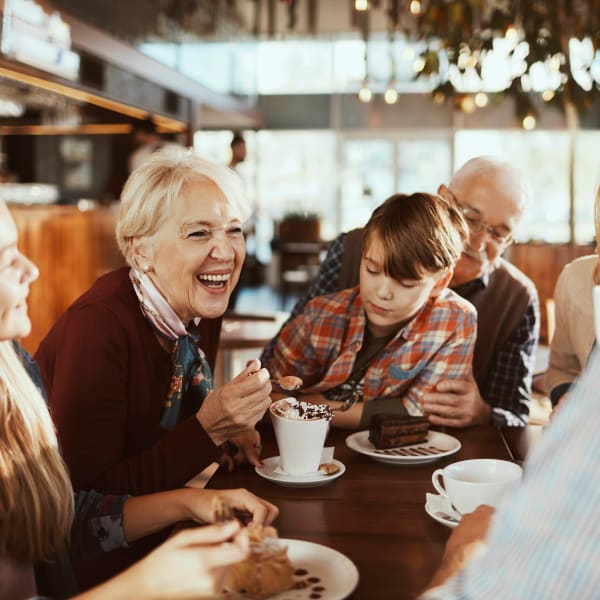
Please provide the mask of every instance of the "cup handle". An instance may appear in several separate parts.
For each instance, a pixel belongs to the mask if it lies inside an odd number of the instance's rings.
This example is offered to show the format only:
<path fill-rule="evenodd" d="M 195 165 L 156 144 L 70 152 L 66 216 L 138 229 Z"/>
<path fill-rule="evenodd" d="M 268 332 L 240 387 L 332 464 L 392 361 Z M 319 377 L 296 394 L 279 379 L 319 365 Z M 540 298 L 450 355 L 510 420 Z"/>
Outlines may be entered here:
<path fill-rule="evenodd" d="M 440 477 L 443 483 L 443 476 L 444 474 L 443 469 L 436 469 L 432 475 L 432 483 L 436 491 L 442 496 L 446 498 L 449 498 L 447 493 L 443 486 L 440 482 Z"/>

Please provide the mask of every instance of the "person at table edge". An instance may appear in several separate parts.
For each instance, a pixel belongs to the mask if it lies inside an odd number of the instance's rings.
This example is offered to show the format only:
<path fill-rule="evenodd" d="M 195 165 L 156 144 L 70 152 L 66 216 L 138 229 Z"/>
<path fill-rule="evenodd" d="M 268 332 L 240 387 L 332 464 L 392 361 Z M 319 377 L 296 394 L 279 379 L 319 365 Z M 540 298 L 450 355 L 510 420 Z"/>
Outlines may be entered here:
<path fill-rule="evenodd" d="M 545 600 L 598 598 L 600 589 L 600 545 L 597 541 L 600 537 L 600 438 L 596 418 L 600 372 L 600 351 L 594 350 L 579 380 L 571 391 L 569 400 L 564 403 L 527 458 L 522 483 L 507 496 L 495 512 L 489 506 L 481 506 L 472 513 L 465 515 L 448 540 L 441 564 L 421 600 L 495 600 L 500 598 Z"/>

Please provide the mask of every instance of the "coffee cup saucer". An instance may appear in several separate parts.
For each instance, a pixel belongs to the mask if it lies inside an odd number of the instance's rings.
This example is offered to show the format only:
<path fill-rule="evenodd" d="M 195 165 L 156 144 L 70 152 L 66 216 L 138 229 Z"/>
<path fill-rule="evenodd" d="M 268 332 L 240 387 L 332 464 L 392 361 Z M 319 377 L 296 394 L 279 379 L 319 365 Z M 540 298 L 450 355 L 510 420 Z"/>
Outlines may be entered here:
<path fill-rule="evenodd" d="M 340 461 L 333 459 L 329 461 L 338 467 L 338 472 L 331 474 L 327 474 L 323 471 L 318 471 L 302 475 L 291 475 L 281 471 L 279 455 L 263 459 L 263 466 L 255 466 L 255 470 L 258 475 L 272 482 L 282 486 L 299 488 L 306 487 L 314 487 L 326 485 L 343 475 L 346 469 L 345 465 Z"/>
<path fill-rule="evenodd" d="M 438 494 L 430 493 L 426 493 L 425 512 L 432 518 L 438 522 L 450 528 L 454 528 L 460 523 L 461 515 L 453 507 L 448 499 Z"/>

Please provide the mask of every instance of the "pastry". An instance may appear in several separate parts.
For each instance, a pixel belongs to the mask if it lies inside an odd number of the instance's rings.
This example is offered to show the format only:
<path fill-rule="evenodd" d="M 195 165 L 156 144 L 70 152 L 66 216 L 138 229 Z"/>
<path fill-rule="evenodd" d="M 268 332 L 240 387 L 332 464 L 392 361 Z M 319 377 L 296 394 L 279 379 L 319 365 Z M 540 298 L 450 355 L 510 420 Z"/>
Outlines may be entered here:
<path fill-rule="evenodd" d="M 294 583 L 293 578 L 294 569 L 287 555 L 287 547 L 282 544 L 278 537 L 277 532 L 273 527 L 251 523 L 247 528 L 249 539 L 249 554 L 245 559 L 235 564 L 230 568 L 226 587 L 233 591 L 247 594 L 250 599 L 261 600 L 266 599 L 273 595 L 290 589 Z M 213 521 L 217 522 L 229 520 L 236 517 L 236 512 L 221 496 L 214 496 L 212 504 Z"/>
<path fill-rule="evenodd" d="M 249 525 L 247 529 L 250 540 L 250 552 L 247 558 L 231 567 L 228 578 L 228 587 L 238 592 L 247 594 L 252 599 L 261 600 L 290 589 L 294 583 L 293 579 L 294 569 L 287 555 L 287 549 L 278 538 L 276 530 L 272 527 L 264 527 L 260 525 Z"/>

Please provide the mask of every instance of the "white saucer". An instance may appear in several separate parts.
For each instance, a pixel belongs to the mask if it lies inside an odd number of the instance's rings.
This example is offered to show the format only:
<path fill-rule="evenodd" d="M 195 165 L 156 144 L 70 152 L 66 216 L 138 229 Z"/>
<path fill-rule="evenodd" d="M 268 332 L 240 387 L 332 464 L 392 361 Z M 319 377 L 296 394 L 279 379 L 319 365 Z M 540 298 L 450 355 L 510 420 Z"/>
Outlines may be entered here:
<path fill-rule="evenodd" d="M 347 446 L 357 452 L 368 456 L 378 461 L 391 464 L 420 464 L 433 462 L 455 453 L 462 447 L 459 440 L 447 434 L 435 431 L 428 431 L 428 442 L 386 450 L 378 450 L 369 440 L 369 430 L 363 430 L 350 435 L 345 440 Z"/>
<path fill-rule="evenodd" d="M 437 494 L 427 493 L 426 496 L 425 510 L 428 515 L 436 521 L 450 528 L 454 528 L 460 523 L 460 514 L 456 513 L 447 499 Z"/>
<path fill-rule="evenodd" d="M 341 476 L 346 470 L 345 466 L 342 462 L 335 459 L 330 461 L 340 469 L 335 474 L 327 475 L 322 470 L 304 475 L 290 475 L 279 471 L 280 459 L 278 455 L 270 458 L 263 459 L 263 466 L 255 466 L 256 473 L 262 477 L 279 485 L 289 487 L 315 487 L 325 485 Z"/>

